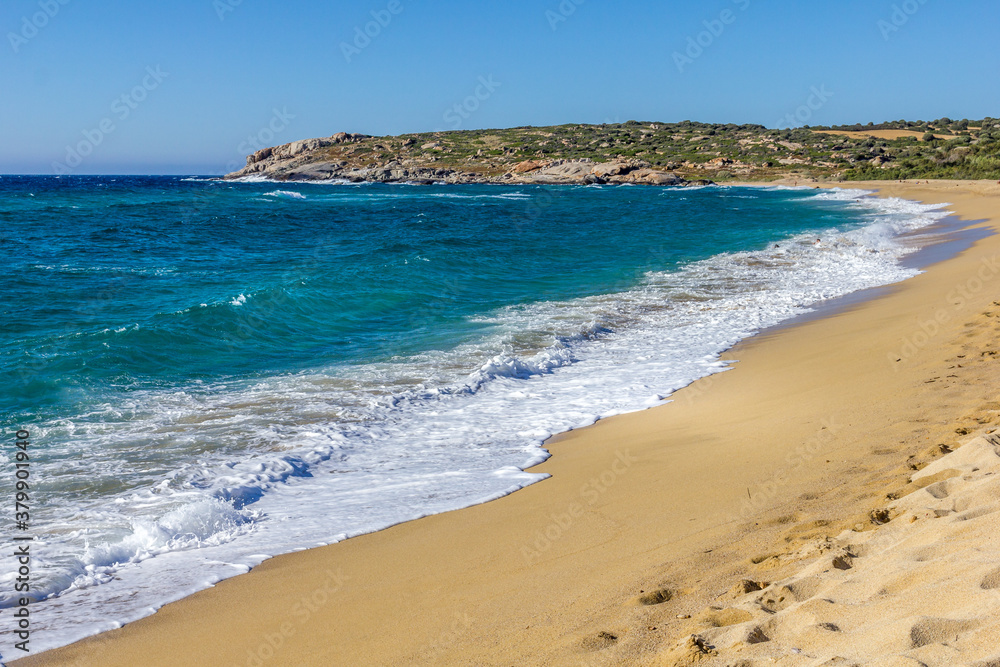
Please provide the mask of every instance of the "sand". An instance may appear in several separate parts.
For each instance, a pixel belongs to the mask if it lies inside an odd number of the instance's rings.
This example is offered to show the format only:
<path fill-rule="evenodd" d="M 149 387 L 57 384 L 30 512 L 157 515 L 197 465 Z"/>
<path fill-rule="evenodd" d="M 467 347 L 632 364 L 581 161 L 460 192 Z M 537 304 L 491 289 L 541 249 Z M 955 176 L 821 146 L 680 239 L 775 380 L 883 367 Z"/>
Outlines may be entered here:
<path fill-rule="evenodd" d="M 116 631 L 12 663 L 16 665 L 527 665 L 995 665 L 1000 653 L 997 643 L 1000 572 L 997 439 L 989 431 L 1000 425 L 1000 263 L 1000 236 L 993 237 L 866 302 L 756 337 L 727 353 L 735 369 L 694 383 L 661 407 L 600 422 L 549 442 L 553 457 L 535 470 L 553 477 L 496 502 L 424 519 L 314 550 L 281 556 Z M 954 212 L 992 228 L 1000 217 L 1000 187 L 992 183 L 936 182 L 930 185 L 877 183 L 883 194 L 951 204 Z"/>
<path fill-rule="evenodd" d="M 851 138 L 868 137 L 891 140 L 906 137 L 922 138 L 926 133 L 908 130 L 879 130 L 845 131 L 823 130 L 814 130 L 816 133 L 847 136 Z M 946 140 L 956 138 L 957 135 L 933 134 L 937 138 Z"/>

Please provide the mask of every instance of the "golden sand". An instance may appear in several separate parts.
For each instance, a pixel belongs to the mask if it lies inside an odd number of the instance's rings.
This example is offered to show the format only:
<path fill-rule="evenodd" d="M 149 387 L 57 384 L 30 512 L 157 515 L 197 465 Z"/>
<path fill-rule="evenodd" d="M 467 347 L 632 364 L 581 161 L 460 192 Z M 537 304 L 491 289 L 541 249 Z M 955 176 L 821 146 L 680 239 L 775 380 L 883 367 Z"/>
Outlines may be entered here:
<path fill-rule="evenodd" d="M 535 470 L 553 477 L 498 501 L 413 522 L 323 548 L 270 559 L 254 570 L 163 608 L 153 616 L 85 641 L 13 663 L 19 667 L 42 665 L 471 665 L 989 665 L 1000 652 L 999 448 L 989 431 L 1000 424 L 1000 237 L 990 237 L 922 274 L 844 311 L 756 337 L 724 356 L 738 361 L 733 370 L 697 382 L 655 409 L 605 420 L 549 442 L 553 457 Z M 952 204 L 951 210 L 991 228 L 1000 217 L 1000 185 L 982 182 L 936 182 L 930 185 L 872 183 L 885 195 Z"/>
<path fill-rule="evenodd" d="M 868 137 L 891 140 L 908 137 L 922 138 L 927 132 L 922 132 L 907 130 L 873 130 L 851 131 L 819 130 L 815 130 L 816 133 L 821 134 L 839 135 L 856 139 L 860 137 Z M 955 135 L 934 134 L 937 139 L 954 139 Z"/>

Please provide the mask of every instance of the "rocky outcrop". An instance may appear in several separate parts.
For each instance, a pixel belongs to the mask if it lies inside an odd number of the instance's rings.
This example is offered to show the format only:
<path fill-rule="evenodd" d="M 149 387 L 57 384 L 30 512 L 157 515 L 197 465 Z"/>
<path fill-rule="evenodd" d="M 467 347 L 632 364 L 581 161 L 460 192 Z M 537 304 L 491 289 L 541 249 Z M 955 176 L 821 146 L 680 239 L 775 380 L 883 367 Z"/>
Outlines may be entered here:
<path fill-rule="evenodd" d="M 270 160 L 275 161 L 285 160 L 317 149 L 326 146 L 359 141 L 369 137 L 368 135 L 352 134 L 341 132 L 327 138 L 316 138 L 292 142 L 275 147 L 271 147 L 260 150 L 247 157 L 247 166 Z"/>
<path fill-rule="evenodd" d="M 593 163 L 589 161 L 564 161 L 560 160 L 551 163 L 544 168 L 533 173 L 529 176 L 533 182 L 548 183 L 578 183 L 593 172 Z"/>
<path fill-rule="evenodd" d="M 630 173 L 628 182 L 639 184 L 669 186 L 683 185 L 686 181 L 675 174 L 648 169 L 642 169 Z"/>
<path fill-rule="evenodd" d="M 624 160 L 606 163 L 599 163 L 593 168 L 592 172 L 596 177 L 606 179 L 613 179 L 616 177 L 624 176 L 634 171 L 642 169 L 647 169 L 651 166 L 647 163 L 639 160 Z"/>
<path fill-rule="evenodd" d="M 430 155 L 391 158 L 384 162 L 363 164 L 359 158 L 353 157 L 355 147 L 340 145 L 365 143 L 369 136 L 341 132 L 330 137 L 302 140 L 260 150 L 247 157 L 247 167 L 224 177 L 228 179 L 256 176 L 282 181 L 342 180 L 352 182 L 395 182 L 460 184 L 465 183 L 546 184 L 636 184 L 665 186 L 688 185 L 688 181 L 674 173 L 653 168 L 649 163 L 634 159 L 621 159 L 597 164 L 588 158 L 575 160 L 558 159 L 554 160 L 528 159 L 513 165 L 480 164 L 482 153 L 463 162 L 468 168 L 443 167 L 435 165 L 441 158 Z M 420 145 L 423 151 L 438 153 L 443 149 L 441 143 L 435 141 Z M 374 143 L 374 149 L 385 151 L 383 143 Z M 404 146 L 416 144 L 411 139 Z"/>
<path fill-rule="evenodd" d="M 516 174 L 532 172 L 546 167 L 550 163 L 536 160 L 527 160 L 519 163 L 514 166 L 511 172 Z"/>

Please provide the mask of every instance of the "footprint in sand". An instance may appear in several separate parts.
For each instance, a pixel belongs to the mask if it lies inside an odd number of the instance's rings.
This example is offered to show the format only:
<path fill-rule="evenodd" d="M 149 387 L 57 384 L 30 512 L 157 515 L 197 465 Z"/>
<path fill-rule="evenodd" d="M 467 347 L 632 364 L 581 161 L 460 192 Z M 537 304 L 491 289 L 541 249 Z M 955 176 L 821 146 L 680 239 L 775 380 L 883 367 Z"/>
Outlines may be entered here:
<path fill-rule="evenodd" d="M 674 593 L 669 589 L 663 588 L 639 595 L 638 601 L 641 605 L 648 606 L 658 605 L 668 601 L 674 597 Z"/>
<path fill-rule="evenodd" d="M 769 582 L 760 582 L 747 579 L 743 579 L 731 588 L 728 594 L 729 597 L 735 599 L 751 593 L 763 590 L 769 585 Z"/>
<path fill-rule="evenodd" d="M 993 506 L 995 507 L 985 507 L 972 510 L 956 515 L 951 519 L 954 521 L 969 521 L 996 513 L 1000 508 Z"/>
<path fill-rule="evenodd" d="M 717 655 L 716 649 L 703 638 L 697 635 L 690 635 L 677 646 L 663 654 L 659 664 L 665 667 L 676 667 L 692 665 Z"/>
<path fill-rule="evenodd" d="M 947 498 L 950 494 L 949 484 L 950 480 L 944 480 L 927 486 L 924 490 L 933 497 L 940 500 Z"/>
<path fill-rule="evenodd" d="M 755 627 L 750 630 L 744 640 L 746 644 L 756 644 L 769 642 L 770 638 L 761 627 Z"/>
<path fill-rule="evenodd" d="M 619 637 L 615 634 L 605 631 L 601 631 L 582 640 L 582 647 L 588 651 L 597 651 L 602 650 L 614 645 L 619 641 Z"/>
<path fill-rule="evenodd" d="M 794 604 L 813 598 L 817 593 L 821 584 L 821 577 L 815 576 L 806 578 L 778 587 L 770 587 L 755 601 L 760 608 L 769 613 L 776 613 Z"/>
<path fill-rule="evenodd" d="M 812 540 L 822 536 L 826 536 L 829 532 L 830 521 L 820 519 L 799 524 L 787 531 L 784 538 L 785 542 L 803 542 Z"/>
<path fill-rule="evenodd" d="M 985 576 L 980 583 L 980 587 L 985 590 L 991 590 L 1000 589 L 1000 568 L 994 570 Z"/>
<path fill-rule="evenodd" d="M 941 643 L 956 638 L 962 633 L 974 629 L 981 624 L 977 621 L 963 621 L 941 618 L 922 618 L 912 626 L 910 633 L 911 647 L 918 648 L 931 644 Z"/>
<path fill-rule="evenodd" d="M 832 566 L 836 569 L 841 570 L 848 570 L 853 568 L 853 556 L 849 554 L 842 554 L 835 557 L 831 562 Z"/>
<path fill-rule="evenodd" d="M 949 553 L 947 547 L 943 548 L 937 544 L 916 549 L 911 554 L 910 559 L 914 562 L 928 562 L 936 560 Z"/>
<path fill-rule="evenodd" d="M 700 624 L 716 628 L 721 628 L 744 623 L 753 619 L 753 616 L 748 612 L 744 610 L 733 608 L 718 609 L 710 607 L 695 616 L 695 621 Z"/>

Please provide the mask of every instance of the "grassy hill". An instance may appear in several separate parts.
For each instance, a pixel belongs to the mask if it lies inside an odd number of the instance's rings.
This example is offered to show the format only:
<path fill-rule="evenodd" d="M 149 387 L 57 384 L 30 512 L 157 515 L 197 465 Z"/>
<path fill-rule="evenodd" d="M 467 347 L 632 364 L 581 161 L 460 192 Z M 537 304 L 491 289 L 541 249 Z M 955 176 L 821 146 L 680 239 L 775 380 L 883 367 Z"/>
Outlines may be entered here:
<path fill-rule="evenodd" d="M 351 141 L 318 147 L 296 160 L 311 162 L 326 161 L 363 169 L 398 164 L 453 170 L 490 179 L 516 170 L 519 163 L 586 160 L 597 162 L 640 161 L 655 169 L 675 172 L 688 179 L 735 180 L 770 180 L 778 178 L 815 178 L 825 180 L 862 180 L 919 178 L 1000 179 L 1000 120 L 989 118 L 979 121 L 899 121 L 877 124 L 773 130 L 757 125 L 637 122 L 595 125 L 575 124 L 541 127 L 434 132 L 382 137 L 354 135 Z"/>

